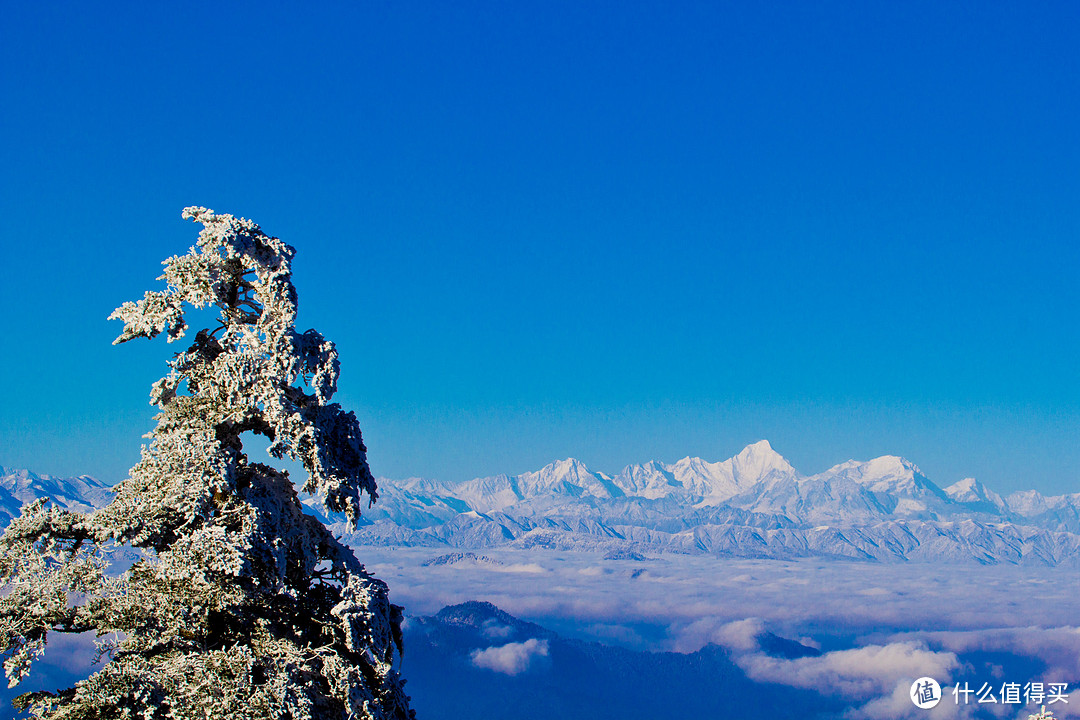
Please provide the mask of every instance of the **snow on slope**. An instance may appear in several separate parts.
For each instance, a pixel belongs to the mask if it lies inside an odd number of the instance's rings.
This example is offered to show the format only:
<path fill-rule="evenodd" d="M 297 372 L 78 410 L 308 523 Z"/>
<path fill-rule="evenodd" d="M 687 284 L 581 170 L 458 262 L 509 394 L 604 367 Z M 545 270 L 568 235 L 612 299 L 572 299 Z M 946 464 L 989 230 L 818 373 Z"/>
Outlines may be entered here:
<path fill-rule="evenodd" d="M 803 476 L 765 441 L 759 441 L 728 460 L 712 462 L 690 456 L 669 465 L 656 461 L 628 466 L 614 476 L 592 471 L 576 459 L 561 460 L 534 472 L 439 484 L 439 503 L 454 498 L 470 509 L 438 526 L 412 524 L 403 508 L 383 508 L 388 522 L 357 530 L 346 538 L 354 544 L 401 544 L 477 548 L 511 545 L 525 547 L 609 549 L 614 552 L 651 551 L 782 558 L 813 557 L 892 561 L 915 560 L 991 563 L 1080 564 L 1080 495 L 1047 498 L 1033 491 L 1003 498 L 973 479 L 964 480 L 944 490 L 928 479 L 914 463 L 896 456 L 845 462 L 816 475 Z M 394 481 L 380 480 L 381 488 L 395 485 Z M 405 526 L 415 533 L 406 539 Z"/>
<path fill-rule="evenodd" d="M 103 506 L 111 501 L 112 494 L 109 488 L 95 479 L 87 475 L 63 479 L 48 475 L 39 475 L 24 469 L 13 469 L 0 466 L 0 524 L 6 525 L 9 520 L 19 515 L 22 506 L 42 497 L 49 497 L 59 506 L 73 511 L 86 512 L 94 508 Z"/>
<path fill-rule="evenodd" d="M 968 506 L 978 511 L 991 513 L 996 512 L 1000 513 L 1009 511 L 1008 505 L 1000 495 L 986 487 L 974 478 L 966 478 L 944 489 L 945 494 L 954 501 Z"/>
<path fill-rule="evenodd" d="M 655 461 L 641 465 L 629 465 L 612 480 L 627 495 L 654 499 L 664 497 L 677 497 L 696 506 L 716 506 L 764 480 L 798 475 L 785 459 L 773 450 L 768 441 L 762 440 L 747 447 L 737 455 L 724 461 L 711 463 L 697 457 L 686 457 L 669 466 Z"/>
<path fill-rule="evenodd" d="M 417 478 L 400 481 L 379 479 L 379 501 L 362 515 L 360 527 L 350 529 L 341 517 L 326 516 L 311 497 L 304 502 L 348 542 L 357 545 L 419 546 L 473 549 L 506 546 L 634 552 L 670 552 L 787 559 L 809 557 L 889 561 L 913 560 L 1051 565 L 1080 563 L 1080 494 L 1046 497 L 1035 491 L 1018 492 L 1004 498 L 970 477 L 941 490 L 908 460 L 894 456 L 842 463 L 819 474 L 803 476 L 764 440 L 719 463 L 689 456 L 669 465 L 658 461 L 628 466 L 613 477 L 593 470 L 571 457 L 519 475 L 499 475 L 456 483 Z M 62 479 L 5 469 L 0 480 L 0 511 L 11 518 L 22 504 L 42 495 L 52 497 L 63 506 L 84 511 L 108 503 L 109 489 L 89 477 Z"/>

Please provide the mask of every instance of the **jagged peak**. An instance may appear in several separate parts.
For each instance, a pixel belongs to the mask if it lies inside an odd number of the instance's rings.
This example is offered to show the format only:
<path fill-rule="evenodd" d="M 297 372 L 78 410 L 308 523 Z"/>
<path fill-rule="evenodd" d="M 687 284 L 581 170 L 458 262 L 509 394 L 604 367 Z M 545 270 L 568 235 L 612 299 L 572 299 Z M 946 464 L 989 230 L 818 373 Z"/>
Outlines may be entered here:
<path fill-rule="evenodd" d="M 635 475 L 641 473 L 650 473 L 665 474 L 669 472 L 668 468 L 663 464 L 655 459 L 644 463 L 633 463 L 625 466 L 616 477 L 626 477 Z"/>
<path fill-rule="evenodd" d="M 786 459 L 774 449 L 768 440 L 763 439 L 748 445 L 732 459 L 738 465 L 755 465 L 790 471 L 795 470 Z"/>
<path fill-rule="evenodd" d="M 885 455 L 864 461 L 851 459 L 834 466 L 821 475 L 834 475 L 838 474 L 853 475 L 861 477 L 900 476 L 907 475 L 925 477 L 920 468 L 909 460 L 900 456 L 892 455 Z"/>
<path fill-rule="evenodd" d="M 697 456 L 690 456 L 688 455 L 672 464 L 672 467 L 685 467 L 689 466 L 694 467 L 701 467 L 712 464 Z"/>
<path fill-rule="evenodd" d="M 566 483 L 586 488 L 586 494 L 595 494 L 597 485 L 604 487 L 607 493 L 618 494 L 623 492 L 611 483 L 612 478 L 603 473 L 592 471 L 583 462 L 572 457 L 550 463 L 537 471 L 524 473 L 517 476 L 517 481 L 532 488 L 532 492 L 558 486 L 562 483 Z"/>
<path fill-rule="evenodd" d="M 47 474 L 39 474 L 24 468 L 18 468 L 4 467 L 0 466 L 0 478 L 14 481 L 18 480 L 31 481 L 35 480 L 45 482 L 56 479 Z"/>
<path fill-rule="evenodd" d="M 1033 489 L 1021 490 L 1012 492 L 1008 495 L 1008 499 L 1029 500 L 1029 501 L 1034 500 L 1045 499 L 1045 496 L 1040 491 Z"/>
<path fill-rule="evenodd" d="M 975 478 L 964 478 L 943 489 L 949 496 L 957 496 L 963 494 L 984 494 L 988 489 Z"/>
<path fill-rule="evenodd" d="M 884 455 L 871 460 L 866 463 L 869 467 L 884 469 L 898 469 L 925 477 L 921 470 L 917 465 L 903 457 L 894 455 Z"/>
<path fill-rule="evenodd" d="M 552 473 L 563 474 L 573 472 L 592 474 L 588 467 L 581 461 L 572 457 L 568 457 L 564 459 L 555 461 L 550 463 L 539 470 L 538 473 Z"/>
<path fill-rule="evenodd" d="M 965 478 L 943 489 L 945 493 L 952 499 L 958 502 L 969 503 L 988 502 L 999 507 L 1003 507 L 1006 503 L 1000 495 L 991 490 L 974 478 Z"/>
<path fill-rule="evenodd" d="M 747 445 L 737 454 L 723 461 L 711 462 L 697 456 L 687 456 L 673 463 L 669 468 L 680 468 L 693 467 L 699 469 L 711 468 L 724 463 L 753 464 L 767 464 L 791 470 L 795 470 L 786 459 L 774 449 L 768 440 L 763 439 Z"/>
<path fill-rule="evenodd" d="M 27 469 L 0 466 L 0 483 L 7 484 L 22 484 L 56 486 L 72 485 L 80 483 L 94 489 L 108 489 L 110 486 L 94 477 L 86 474 L 67 477 L 36 473 Z"/>

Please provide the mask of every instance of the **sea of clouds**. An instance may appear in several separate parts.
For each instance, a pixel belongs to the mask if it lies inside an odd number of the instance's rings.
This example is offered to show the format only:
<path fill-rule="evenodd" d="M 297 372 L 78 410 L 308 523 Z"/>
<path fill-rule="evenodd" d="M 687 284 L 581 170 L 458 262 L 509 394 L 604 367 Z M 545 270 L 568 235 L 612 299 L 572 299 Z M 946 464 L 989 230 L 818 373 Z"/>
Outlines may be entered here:
<path fill-rule="evenodd" d="M 605 559 L 599 553 L 485 549 L 483 563 L 467 558 L 446 565 L 423 565 L 440 553 L 436 549 L 357 547 L 356 556 L 392 587 L 392 599 L 413 616 L 433 614 L 443 606 L 471 600 L 486 600 L 510 613 L 568 636 L 641 650 L 691 653 L 709 644 L 723 646 L 751 680 L 809 689 L 847 702 L 846 718 L 1027 718 L 1038 706 L 955 700 L 948 690 L 963 681 L 976 690 L 984 682 L 997 689 L 1005 682 L 1067 682 L 1070 702 L 1058 701 L 1049 707 L 1058 719 L 1080 716 L 1080 575 L 1063 569 L 924 564 L 884 565 L 862 562 L 748 560 L 667 554 L 642 561 Z M 509 674 L 523 673 L 546 648 L 539 641 L 528 648 L 518 642 L 475 653 L 473 664 Z M 946 689 L 944 699 L 933 711 L 916 709 L 908 696 L 913 678 L 932 676 Z M 820 650 L 821 655 L 788 659 L 770 654 L 760 645 L 764 633 L 772 633 Z"/>

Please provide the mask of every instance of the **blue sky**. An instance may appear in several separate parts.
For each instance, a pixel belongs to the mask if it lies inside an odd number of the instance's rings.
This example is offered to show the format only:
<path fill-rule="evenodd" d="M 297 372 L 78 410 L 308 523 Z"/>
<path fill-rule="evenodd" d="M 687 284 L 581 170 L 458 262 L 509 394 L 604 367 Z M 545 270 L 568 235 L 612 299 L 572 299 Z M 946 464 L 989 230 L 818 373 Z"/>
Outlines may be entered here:
<path fill-rule="evenodd" d="M 610 473 L 631 462 L 696 455 L 719 460 L 764 437 L 805 473 L 849 459 L 903 454 L 942 485 L 973 475 L 999 490 L 1080 491 L 1080 299 L 1076 284 L 1080 261 L 1080 55 L 1074 45 L 1080 7 L 1064 3 L 812 3 L 802 7 L 709 3 L 455 3 L 371 2 L 296 10 L 282 3 L 212 5 L 25 3 L 8 6 L 0 33 L 0 331 L 5 392 L 0 407 L 0 464 L 59 474 L 89 473 L 110 481 L 124 476 L 152 422 L 146 394 L 174 348 L 159 342 L 110 346 L 120 326 L 104 321 L 112 308 L 154 286 L 161 260 L 192 245 L 197 229 L 178 217 L 192 203 L 252 218 L 296 247 L 302 320 L 338 343 L 344 366 L 339 400 L 360 417 L 377 475 L 458 478 L 529 470 L 569 454 Z"/>

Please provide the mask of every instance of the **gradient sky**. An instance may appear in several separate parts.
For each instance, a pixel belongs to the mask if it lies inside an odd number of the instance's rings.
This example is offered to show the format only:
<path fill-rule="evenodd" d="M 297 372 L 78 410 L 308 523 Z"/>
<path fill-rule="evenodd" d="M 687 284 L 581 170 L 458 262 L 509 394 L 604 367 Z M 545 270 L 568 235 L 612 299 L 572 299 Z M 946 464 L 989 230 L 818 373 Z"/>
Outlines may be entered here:
<path fill-rule="evenodd" d="M 607 473 L 646 459 L 724 458 L 762 437 L 807 474 L 851 458 L 903 454 L 942 486 L 971 475 L 1003 492 L 1033 487 L 1049 492 L 1080 492 L 1080 206 L 1080 6 L 1069 3 L 662 3 L 616 2 L 414 3 L 325 3 L 310 11 L 266 3 L 9 3 L 0 30 L 0 369 L 0 464 L 51 473 L 123 478 L 153 420 L 146 395 L 174 348 L 161 341 L 109 345 L 121 327 L 104 319 L 115 306 L 158 286 L 159 262 L 193 245 L 198 228 L 179 218 L 183 206 L 197 204 L 252 218 L 296 247 L 302 322 L 337 342 L 344 363 L 339 400 L 360 417 L 376 475 L 457 478 L 529 470 L 569 455 Z"/>

